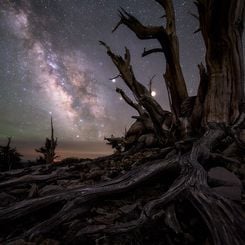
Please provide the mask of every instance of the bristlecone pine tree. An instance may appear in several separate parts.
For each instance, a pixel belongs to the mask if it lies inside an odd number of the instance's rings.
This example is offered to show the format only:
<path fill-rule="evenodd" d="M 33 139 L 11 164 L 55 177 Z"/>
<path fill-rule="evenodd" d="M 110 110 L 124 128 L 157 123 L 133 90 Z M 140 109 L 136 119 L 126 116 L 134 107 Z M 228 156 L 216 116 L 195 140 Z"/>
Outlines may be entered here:
<path fill-rule="evenodd" d="M 54 139 L 54 134 L 53 121 L 51 116 L 51 135 L 50 139 L 48 138 L 46 138 L 45 144 L 46 145 L 38 149 L 36 149 L 36 152 L 40 153 L 44 156 L 39 156 L 41 157 L 37 160 L 40 162 L 44 162 L 48 164 L 53 163 L 54 163 L 54 160 L 58 157 L 55 152 L 55 150 L 57 146 L 57 139 L 58 138 Z"/>
<path fill-rule="evenodd" d="M 20 164 L 21 159 L 22 155 L 18 152 L 17 152 L 16 148 L 13 148 L 10 146 L 11 142 L 11 137 L 9 137 L 6 146 L 0 146 L 0 170 L 4 171 L 9 170 L 10 170 L 17 167 L 17 164 Z"/>
<path fill-rule="evenodd" d="M 144 49 L 143 57 L 161 51 L 166 58 L 166 68 L 164 78 L 168 92 L 171 111 L 164 110 L 151 95 L 149 90 L 136 79 L 130 61 L 130 53 L 127 48 L 124 58 L 112 52 L 109 46 L 103 42 L 100 43 L 106 47 L 108 54 L 118 70 L 122 79 L 133 93 L 136 101 L 131 100 L 122 89 L 116 89 L 123 99 L 139 113 L 135 122 L 122 140 L 125 144 L 123 156 L 144 146 L 154 144 L 162 148 L 160 157 L 146 162 L 113 180 L 88 187 L 77 187 L 43 197 L 26 200 L 8 208 L 0 209 L 0 224 L 15 224 L 26 219 L 30 213 L 33 218 L 23 225 L 23 231 L 19 237 L 29 239 L 40 237 L 62 237 L 64 244 L 182 244 L 245 245 L 245 216 L 240 201 L 234 201 L 216 192 L 208 185 L 207 170 L 212 166 L 221 166 L 225 167 L 229 164 L 244 164 L 245 140 L 245 108 L 244 85 L 244 70 L 242 40 L 245 0 L 196 0 L 200 30 L 206 46 L 206 65 L 199 64 L 200 82 L 196 97 L 189 97 L 179 59 L 178 37 L 176 33 L 174 8 L 171 0 L 155 0 L 164 11 L 165 22 L 164 26 L 146 26 L 133 16 L 123 10 L 120 11 L 120 20 L 114 31 L 121 25 L 125 25 L 142 40 L 153 39 L 158 41 L 159 47 L 150 50 Z M 43 217 L 37 215 L 41 210 L 48 211 Z M 149 197 L 144 193 L 152 193 Z M 129 198 L 132 202 L 128 206 Z M 133 214 L 130 210 L 136 210 Z M 108 210 L 113 207 L 113 211 Z"/>

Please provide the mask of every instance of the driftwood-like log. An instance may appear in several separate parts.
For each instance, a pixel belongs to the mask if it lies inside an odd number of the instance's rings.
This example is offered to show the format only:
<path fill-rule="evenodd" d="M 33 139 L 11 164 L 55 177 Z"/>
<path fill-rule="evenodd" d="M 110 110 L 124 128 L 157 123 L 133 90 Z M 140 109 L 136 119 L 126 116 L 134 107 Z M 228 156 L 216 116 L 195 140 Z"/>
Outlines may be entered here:
<path fill-rule="evenodd" d="M 131 190 L 155 176 L 159 176 L 163 172 L 167 173 L 168 172 L 178 171 L 178 165 L 175 157 L 167 160 L 158 160 L 150 162 L 149 163 L 139 167 L 123 176 L 107 183 L 103 183 L 97 186 L 85 187 L 77 188 L 65 191 L 55 194 L 43 197 L 20 202 L 13 206 L 8 208 L 0 209 L 0 224 L 3 225 L 8 223 L 15 222 L 15 220 L 19 220 L 34 212 L 47 208 L 51 205 L 55 205 L 67 203 L 70 201 L 74 202 L 78 205 L 84 205 L 89 202 L 96 199 L 114 194 Z M 62 212 L 68 212 L 66 207 Z M 46 227 L 46 229 L 53 229 L 51 228 Z M 17 180 L 14 184 L 18 184 Z M 68 210 L 71 212 L 73 210 Z"/>
<path fill-rule="evenodd" d="M 0 182 L 0 190 L 4 190 L 3 189 L 12 187 L 18 185 L 23 185 L 41 182 L 44 182 L 49 183 L 50 181 L 62 179 L 70 178 L 74 176 L 76 177 L 78 175 L 73 173 L 67 173 L 66 171 L 60 170 L 60 171 L 58 170 L 51 173 L 52 174 L 40 175 L 42 174 L 36 175 L 25 175 L 18 178 L 17 178 L 2 182 Z"/>

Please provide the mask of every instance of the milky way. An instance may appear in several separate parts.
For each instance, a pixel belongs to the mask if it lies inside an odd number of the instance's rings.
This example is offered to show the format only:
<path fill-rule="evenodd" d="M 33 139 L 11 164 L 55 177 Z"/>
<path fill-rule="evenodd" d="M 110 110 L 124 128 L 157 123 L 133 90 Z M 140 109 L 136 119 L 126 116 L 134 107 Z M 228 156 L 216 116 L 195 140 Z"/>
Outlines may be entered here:
<path fill-rule="evenodd" d="M 71 137 L 79 138 L 81 137 L 85 140 L 93 140 L 102 137 L 99 128 L 99 124 L 106 116 L 104 106 L 102 102 L 103 98 L 98 96 L 98 88 L 96 88 L 96 81 L 93 76 L 89 71 L 89 65 L 84 58 L 81 51 L 74 52 L 71 50 L 62 52 L 55 50 L 54 45 L 51 41 L 48 33 L 45 33 L 45 28 L 48 23 L 49 19 L 43 21 L 42 16 L 35 15 L 33 20 L 33 11 L 29 1 L 23 1 L 20 8 L 14 5 L 7 5 L 6 16 L 6 25 L 11 33 L 23 42 L 23 46 L 26 47 L 23 56 L 25 61 L 20 61 L 20 66 L 23 66 L 22 70 L 27 73 L 30 72 L 30 85 L 21 87 L 24 92 L 31 91 L 36 101 L 36 106 L 52 115 L 62 129 L 68 130 Z M 41 38 L 33 33 L 33 28 L 38 28 L 40 33 L 42 33 Z"/>
<path fill-rule="evenodd" d="M 1 84 L 0 101 L 0 140 L 12 135 L 17 140 L 42 140 L 49 132 L 49 122 L 51 114 L 55 124 L 56 133 L 61 141 L 73 141 L 77 142 L 100 141 L 109 134 L 121 135 L 132 121 L 130 117 L 136 113 L 125 104 L 115 92 L 117 86 L 121 87 L 130 95 L 128 90 L 119 78 L 110 82 L 110 78 L 118 74 L 103 48 L 98 43 L 99 39 L 105 41 L 117 52 L 122 54 L 124 46 L 128 46 L 132 54 L 132 62 L 137 77 L 142 83 L 147 84 L 152 76 L 156 75 L 153 85 L 157 98 L 164 108 L 168 108 L 168 101 L 162 77 L 164 70 L 164 56 L 156 55 L 142 59 L 141 54 L 144 47 L 154 47 L 158 44 L 153 41 L 143 42 L 138 40 L 133 33 L 122 26 L 115 34 L 110 33 L 118 20 L 117 10 L 122 7 L 136 16 L 145 24 L 162 24 L 163 11 L 155 1 L 143 0 L 36 0 L 0 0 L 0 7 L 0 80 Z M 192 35 L 199 23 L 189 14 L 197 11 L 191 1 L 175 0 L 175 5 L 177 20 L 177 27 L 179 36 L 183 69 L 188 85 L 189 93 L 194 94 L 197 86 L 198 76 L 196 65 L 203 60 L 204 49 L 199 34 Z"/>

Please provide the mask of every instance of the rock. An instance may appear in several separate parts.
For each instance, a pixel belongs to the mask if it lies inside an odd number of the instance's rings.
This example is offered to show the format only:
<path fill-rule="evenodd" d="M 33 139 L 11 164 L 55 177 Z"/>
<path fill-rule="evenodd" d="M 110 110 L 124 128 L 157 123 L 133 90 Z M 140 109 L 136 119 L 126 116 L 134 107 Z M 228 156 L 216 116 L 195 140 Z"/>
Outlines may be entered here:
<path fill-rule="evenodd" d="M 222 167 L 214 167 L 216 168 L 212 168 L 208 173 L 208 181 L 211 186 L 241 186 L 242 185 L 240 179 L 233 173 L 229 171 Z"/>
<path fill-rule="evenodd" d="M 219 194 L 223 196 L 232 200 L 239 201 L 241 201 L 241 187 L 237 186 L 219 186 L 221 187 L 216 187 L 211 189 L 213 190 Z"/>
<path fill-rule="evenodd" d="M 219 194 L 223 196 L 232 200 L 240 201 L 241 199 L 242 187 L 242 183 L 238 177 L 233 173 L 221 167 L 215 167 L 217 168 L 212 168 L 208 173 L 208 181 L 209 185 L 214 187 L 212 189 Z"/>
<path fill-rule="evenodd" d="M 40 190 L 40 193 L 39 191 L 40 196 L 44 196 L 50 194 L 63 190 L 64 189 L 60 186 L 56 185 L 48 185 L 44 187 Z"/>

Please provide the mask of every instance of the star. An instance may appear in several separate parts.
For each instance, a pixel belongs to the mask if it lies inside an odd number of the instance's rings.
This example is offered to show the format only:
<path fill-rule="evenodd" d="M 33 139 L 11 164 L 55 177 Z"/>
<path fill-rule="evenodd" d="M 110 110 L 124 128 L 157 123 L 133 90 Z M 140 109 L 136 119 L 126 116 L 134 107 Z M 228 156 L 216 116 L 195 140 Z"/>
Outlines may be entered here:
<path fill-rule="evenodd" d="M 81 1 L 73 0 L 54 1 L 20 0 L 21 4 L 15 4 L 16 1 L 0 1 L 0 76 L 1 86 L 0 97 L 1 101 L 0 106 L 1 119 L 0 130 L 0 139 L 4 140 L 9 134 L 14 135 L 16 140 L 25 141 L 29 140 L 42 142 L 49 132 L 50 116 L 54 118 L 55 133 L 62 142 L 101 142 L 106 135 L 120 135 L 126 125 L 131 125 L 132 108 L 126 104 L 122 97 L 115 92 L 115 84 L 122 88 L 128 96 L 134 99 L 131 93 L 120 77 L 107 80 L 118 72 L 103 48 L 99 45 L 98 40 L 104 41 L 119 55 L 123 56 L 125 46 L 131 51 L 131 64 L 137 80 L 146 85 L 155 73 L 159 79 L 154 79 L 154 89 L 150 95 L 157 98 L 164 109 L 169 110 L 169 103 L 167 97 L 167 92 L 163 88 L 164 80 L 161 76 L 164 72 L 164 56 L 160 54 L 142 58 L 141 55 L 144 48 L 154 48 L 156 44 L 153 40 L 144 41 L 138 40 L 132 32 L 126 28 L 122 27 L 112 34 L 111 30 L 118 21 L 118 9 L 123 8 L 131 13 L 146 25 L 159 25 L 163 24 L 160 18 L 164 13 L 163 9 L 155 2 L 146 0 L 96 1 Z M 196 11 L 192 1 L 174 0 L 174 5 L 176 13 L 176 22 L 180 46 L 180 59 L 186 61 L 182 63 L 183 72 L 191 94 L 195 95 L 197 90 L 198 72 L 195 65 L 204 60 L 204 45 L 199 36 L 193 34 L 197 27 L 196 20 L 187 13 Z M 21 130 L 17 129 L 21 124 Z"/>
<path fill-rule="evenodd" d="M 154 97 L 156 96 L 156 91 L 153 90 L 151 93 L 151 96 Z"/>

